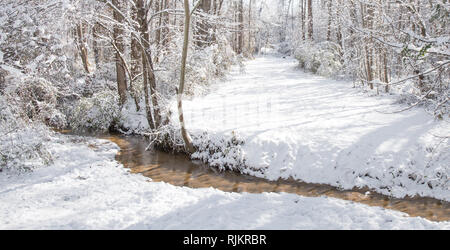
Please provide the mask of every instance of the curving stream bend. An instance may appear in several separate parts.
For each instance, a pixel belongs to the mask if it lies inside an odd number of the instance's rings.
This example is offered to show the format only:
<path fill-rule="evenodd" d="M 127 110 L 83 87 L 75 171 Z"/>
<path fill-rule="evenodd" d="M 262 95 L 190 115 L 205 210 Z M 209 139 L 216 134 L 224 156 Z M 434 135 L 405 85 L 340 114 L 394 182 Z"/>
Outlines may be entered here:
<path fill-rule="evenodd" d="M 308 197 L 327 196 L 361 203 L 372 206 L 378 206 L 407 213 L 411 216 L 419 216 L 434 221 L 450 221 L 450 203 L 432 198 L 405 198 L 399 199 L 371 192 L 366 189 L 358 189 L 343 191 L 329 185 L 305 183 L 291 180 L 272 181 L 228 171 L 220 172 L 199 162 L 192 161 L 185 155 L 165 153 L 158 151 L 146 152 L 147 141 L 138 137 L 127 137 L 119 135 L 104 135 L 99 137 L 116 143 L 121 149 L 116 159 L 126 167 L 131 169 L 132 173 L 138 173 L 150 178 L 156 182 L 164 182 L 179 186 L 185 186 L 193 188 L 207 188 L 212 187 L 227 192 L 246 192 L 250 193 L 279 192 L 292 193 Z"/>

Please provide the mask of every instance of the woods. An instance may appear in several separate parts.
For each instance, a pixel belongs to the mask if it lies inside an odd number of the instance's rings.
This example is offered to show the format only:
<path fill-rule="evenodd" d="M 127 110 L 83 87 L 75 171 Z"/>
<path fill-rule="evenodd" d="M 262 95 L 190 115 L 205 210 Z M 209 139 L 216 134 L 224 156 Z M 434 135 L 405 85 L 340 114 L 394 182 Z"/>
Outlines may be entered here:
<path fill-rule="evenodd" d="M 327 77 L 352 79 L 355 85 L 372 91 L 401 94 L 404 102 L 411 106 L 423 105 L 438 118 L 448 115 L 449 44 L 448 23 L 449 18 L 448 3 L 440 0 L 426 1 L 379 1 L 339 0 L 314 1 L 308 0 L 252 1 L 237 0 L 233 1 L 213 0 L 196 1 L 138 0 L 119 1 L 113 0 L 94 0 L 86 1 L 61 0 L 39 2 L 9 1 L 3 2 L 2 25 L 1 63 L 10 80 L 3 80 L 3 85 L 19 87 L 18 79 L 23 76 L 45 79 L 58 90 L 58 99 L 70 100 L 56 105 L 50 114 L 43 114 L 43 108 L 34 107 L 36 115 L 27 114 L 28 118 L 40 120 L 47 124 L 56 119 L 60 125 L 74 129 L 103 130 L 115 130 L 148 135 L 157 144 L 179 145 L 180 137 L 175 136 L 171 115 L 178 111 L 181 135 L 188 152 L 193 152 L 182 112 L 182 97 L 191 95 L 214 79 L 222 76 L 232 65 L 271 49 L 278 52 L 295 56 L 305 70 Z M 144 130 L 125 126 L 133 113 L 145 118 L 148 128 Z M 168 104 L 175 96 L 178 100 L 178 110 L 171 110 Z M 2 94 L 6 98 L 15 96 L 13 90 Z M 40 105 L 44 99 L 37 102 L 31 96 L 32 106 Z M 21 18 L 28 21 L 18 23 L 13 21 Z M 30 48 L 40 53 L 27 53 Z M 62 13 L 64 17 L 51 21 Z M 192 10 L 188 16 L 185 10 Z M 83 85 L 73 85 L 74 81 Z M 27 40 L 29 34 L 34 38 Z"/>
<path fill-rule="evenodd" d="M 28 86 L 18 84 L 23 77 L 48 81 L 42 91 L 57 91 L 58 103 L 39 107 L 49 100 L 40 100 L 36 95 L 26 98 L 31 101 L 20 119 L 27 118 L 52 126 L 64 127 L 76 130 L 113 130 L 149 136 L 154 144 L 177 149 L 182 142 L 187 152 L 195 151 L 188 133 L 181 101 L 202 90 L 212 81 L 223 76 L 232 65 L 269 51 L 295 56 L 301 67 L 310 72 L 328 77 L 353 80 L 353 85 L 379 94 L 386 93 L 400 94 L 403 102 L 411 106 L 423 106 L 440 119 L 448 116 L 449 52 L 448 34 L 449 6 L 446 1 L 382 1 L 334 0 L 313 1 L 308 0 L 251 1 L 237 0 L 232 1 L 214 0 L 193 1 L 141 0 L 91 0 L 87 1 L 60 0 L 35 2 L 17 1 L 3 1 L 1 61 L 3 71 L 2 98 L 15 98 L 15 88 L 36 88 L 35 84 Z M 178 109 L 172 110 L 169 104 L 173 98 L 178 100 Z M 176 112 L 180 127 L 171 121 Z"/>
<path fill-rule="evenodd" d="M 0 195 L 0 228 L 93 228 L 132 229 L 194 226 L 252 228 L 448 228 L 450 140 L 450 91 L 450 2 L 445 0 L 81 0 L 0 0 Z M 390 209 L 425 217 L 412 219 Z"/>
<path fill-rule="evenodd" d="M 300 34 L 290 36 L 289 43 L 303 67 L 325 76 L 338 76 L 349 77 L 372 90 L 405 94 L 406 91 L 410 94 L 405 101 L 412 105 L 426 105 L 438 117 L 448 113 L 448 87 L 449 71 L 447 66 L 449 58 L 449 32 L 441 27 L 448 26 L 449 16 L 449 6 L 447 1 L 401 1 L 389 2 L 381 1 L 332 0 L 328 1 L 301 1 L 298 20 L 301 24 Z M 304 46 L 309 46 L 315 55 L 310 57 L 305 50 Z M 315 42 L 304 42 L 306 38 Z M 290 34 L 295 34 L 295 27 Z M 409 87 L 409 92 L 404 90 Z"/>
<path fill-rule="evenodd" d="M 71 97 L 64 105 L 70 105 L 70 109 L 55 108 L 60 112 L 64 125 L 73 129 L 104 130 L 130 130 L 120 125 L 123 112 L 137 112 L 145 117 L 150 130 L 140 132 L 163 141 L 159 136 L 167 132 L 171 112 L 167 105 L 171 98 L 184 89 L 184 83 L 177 83 L 181 79 L 186 79 L 186 91 L 191 94 L 198 85 L 205 85 L 211 80 L 223 74 L 231 66 L 244 47 L 243 4 L 241 0 L 241 24 L 234 23 L 233 2 L 215 1 L 199 1 L 197 6 L 189 2 L 160 0 L 156 1 L 138 0 L 121 1 L 111 0 L 102 0 L 80 1 L 62 0 L 60 1 L 43 1 L 32 3 L 21 1 L 10 1 L 2 2 L 2 23 L 2 51 L 11 51 L 11 53 L 2 53 L 1 64 L 18 68 L 20 73 L 51 80 L 50 75 L 58 78 L 57 82 L 53 81 L 51 85 L 59 87 L 59 99 Z M 23 32 L 28 24 L 36 38 L 46 42 L 42 44 L 37 44 L 30 40 L 19 43 L 13 38 L 14 31 Z M 194 25 L 192 29 L 184 30 L 185 22 L 183 8 L 196 10 L 191 13 Z M 48 57 L 44 59 L 42 54 L 29 55 L 25 49 L 37 47 L 48 48 Z M 18 86 L 19 75 L 9 71 L 8 76 L 14 78 L 7 85 Z M 181 60 L 185 66 L 187 51 L 193 51 L 193 57 L 180 72 Z M 192 33 L 194 43 L 184 46 L 183 37 Z M 55 57 L 61 61 L 58 67 L 52 67 L 53 58 L 57 48 L 61 55 Z M 9 26 L 15 19 L 30 18 L 30 22 Z M 74 87 L 72 81 L 77 81 L 86 85 Z M 19 58 L 21 67 L 13 63 Z M 91 106 L 99 101 L 102 107 Z M 44 123 L 52 119 L 47 117 L 42 119 Z M 198 73 L 206 76 L 198 80 Z M 51 22 L 54 17 L 58 19 L 56 23 Z M 74 51 L 71 55 L 67 55 L 67 51 Z M 238 28 L 240 35 L 235 39 Z M 53 41 L 49 41 L 47 37 L 52 37 Z M 57 18 L 62 13 L 63 18 Z M 43 72 L 44 69 L 52 72 Z"/>

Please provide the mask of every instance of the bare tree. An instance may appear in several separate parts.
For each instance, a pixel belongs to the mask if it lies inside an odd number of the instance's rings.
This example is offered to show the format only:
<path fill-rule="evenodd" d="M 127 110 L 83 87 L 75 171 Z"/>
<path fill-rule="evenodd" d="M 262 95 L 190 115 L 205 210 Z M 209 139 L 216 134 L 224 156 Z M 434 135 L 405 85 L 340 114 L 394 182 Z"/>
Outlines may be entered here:
<path fill-rule="evenodd" d="M 194 153 L 195 149 L 193 145 L 192 140 L 186 128 L 185 123 L 182 100 L 185 85 L 186 65 L 187 58 L 189 45 L 189 38 L 191 17 L 196 8 L 202 3 L 202 0 L 199 0 L 191 12 L 190 7 L 189 0 L 184 0 L 185 19 L 184 30 L 184 38 L 182 56 L 180 77 L 180 81 L 179 86 L 177 92 L 177 100 L 178 106 L 179 120 L 181 127 L 182 138 L 184 139 L 185 147 L 188 153 Z"/>

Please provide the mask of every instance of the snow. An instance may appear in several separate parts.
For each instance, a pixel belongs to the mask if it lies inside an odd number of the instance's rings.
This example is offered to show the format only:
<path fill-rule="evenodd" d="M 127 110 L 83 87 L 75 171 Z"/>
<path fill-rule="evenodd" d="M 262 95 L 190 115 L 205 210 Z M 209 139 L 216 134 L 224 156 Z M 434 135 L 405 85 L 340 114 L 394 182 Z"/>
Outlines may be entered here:
<path fill-rule="evenodd" d="M 327 184 L 347 189 L 355 187 L 368 187 L 380 193 L 399 197 L 421 195 L 449 201 L 450 152 L 449 147 L 448 132 L 450 128 L 448 121 L 436 121 L 420 107 L 399 113 L 391 113 L 406 107 L 396 103 L 396 96 L 370 96 L 359 89 L 353 88 L 351 82 L 331 80 L 306 73 L 297 68 L 297 61 L 291 58 L 283 58 L 272 56 L 265 56 L 246 63 L 245 73 L 240 69 L 236 68 L 227 79 L 214 85 L 208 95 L 184 102 L 186 123 L 188 130 L 198 140 L 205 131 L 217 140 L 237 134 L 245 143 L 230 155 L 223 153 L 211 156 L 208 150 L 197 152 L 192 156 L 211 163 L 241 161 L 240 157 L 244 158 L 245 168 L 234 167 L 244 173 L 273 180 L 291 177 L 305 182 Z M 171 109 L 176 110 L 176 102 Z M 172 120 L 177 121 L 176 113 Z M 203 142 L 196 141 L 197 146 Z"/>
<path fill-rule="evenodd" d="M 213 189 L 196 189 L 177 187 L 164 183 L 155 183 L 140 175 L 133 175 L 113 158 L 119 149 L 115 144 L 105 140 L 62 135 L 53 135 L 47 145 L 54 156 L 54 165 L 38 168 L 31 172 L 19 175 L 9 172 L 0 172 L 0 229 L 446 229 L 450 229 L 450 222 L 431 222 L 422 218 L 412 218 L 403 213 L 326 197 L 307 198 L 292 194 L 276 193 L 251 194 L 227 193 Z"/>

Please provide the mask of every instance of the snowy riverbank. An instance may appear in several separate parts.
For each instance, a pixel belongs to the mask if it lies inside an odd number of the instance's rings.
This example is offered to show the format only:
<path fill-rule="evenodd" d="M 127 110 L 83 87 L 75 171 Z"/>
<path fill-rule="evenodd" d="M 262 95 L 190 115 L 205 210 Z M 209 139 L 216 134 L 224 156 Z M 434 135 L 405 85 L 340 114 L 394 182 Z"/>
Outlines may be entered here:
<path fill-rule="evenodd" d="M 176 187 L 165 183 L 154 183 L 142 176 L 132 174 L 114 159 L 119 147 L 109 141 L 62 135 L 53 135 L 47 145 L 54 157 L 54 164 L 47 167 L 40 167 L 29 173 L 19 175 L 9 172 L 0 172 L 0 229 L 446 229 L 450 229 L 450 222 L 435 223 L 421 218 L 412 218 L 403 213 L 325 197 L 307 198 L 296 195 L 268 193 L 260 194 L 249 194 L 227 193 L 212 189 L 196 189 Z"/>
<path fill-rule="evenodd" d="M 351 88 L 352 83 L 335 81 L 305 73 L 296 67 L 298 63 L 294 59 L 266 56 L 246 63 L 245 73 L 236 68 L 226 80 L 213 85 L 211 94 L 184 102 L 187 128 L 196 138 L 195 144 L 201 149 L 192 156 L 203 160 L 213 166 L 238 170 L 244 173 L 273 180 L 290 177 L 307 182 L 328 184 L 346 189 L 357 187 L 368 187 L 380 193 L 399 197 L 420 195 L 450 201 L 450 151 L 448 135 L 450 124 L 446 121 L 437 121 L 420 107 L 399 113 L 389 114 L 385 113 L 403 109 L 406 105 L 396 104 L 396 96 L 376 96 L 368 97 L 358 89 Z M 232 143 L 234 137 L 238 138 L 244 144 Z M 172 120 L 177 121 L 176 113 Z"/>

